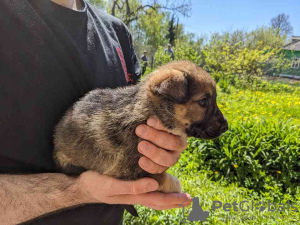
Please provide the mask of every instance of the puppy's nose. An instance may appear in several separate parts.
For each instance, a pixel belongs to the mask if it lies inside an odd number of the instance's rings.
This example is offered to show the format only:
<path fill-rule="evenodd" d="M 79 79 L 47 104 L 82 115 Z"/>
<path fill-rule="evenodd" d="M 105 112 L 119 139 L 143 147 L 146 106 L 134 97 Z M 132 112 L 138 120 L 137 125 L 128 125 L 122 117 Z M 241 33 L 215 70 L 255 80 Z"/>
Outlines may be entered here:
<path fill-rule="evenodd" d="M 226 132 L 228 129 L 228 123 L 226 119 L 225 119 L 222 124 L 220 129 L 222 133 Z"/>

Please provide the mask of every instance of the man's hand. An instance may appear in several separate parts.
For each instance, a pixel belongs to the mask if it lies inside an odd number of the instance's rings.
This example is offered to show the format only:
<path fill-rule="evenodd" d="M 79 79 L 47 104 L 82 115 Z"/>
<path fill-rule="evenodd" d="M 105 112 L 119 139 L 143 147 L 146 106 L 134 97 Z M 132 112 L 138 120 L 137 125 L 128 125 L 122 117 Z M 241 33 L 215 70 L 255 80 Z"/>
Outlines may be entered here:
<path fill-rule="evenodd" d="M 140 158 L 139 163 L 140 167 L 144 170 L 152 174 L 162 173 L 177 162 L 180 156 L 180 153 L 187 147 L 187 143 L 186 139 L 167 133 L 166 130 L 167 130 L 157 118 L 152 117 L 147 120 L 147 125 L 139 125 L 136 129 L 136 134 L 143 139 L 148 141 L 141 141 L 138 146 L 138 151 L 145 156 Z"/>
<path fill-rule="evenodd" d="M 90 203 L 125 204 L 140 204 L 157 210 L 168 209 L 178 207 L 180 203 L 187 199 L 184 205 L 188 205 L 192 202 L 189 195 L 181 193 L 165 194 L 157 192 L 153 192 L 158 188 L 158 183 L 154 179 L 148 178 L 144 178 L 134 181 L 125 181 L 99 174 L 96 172 L 88 171 L 83 173 L 77 178 L 67 176 L 63 174 L 57 174 L 51 173 L 43 174 L 21 175 L 10 175 L 0 174 L 0 224 L 17 224 L 31 219 L 47 213 L 72 206 Z"/>
<path fill-rule="evenodd" d="M 191 201 L 191 197 L 189 195 L 182 193 L 176 193 L 166 194 L 158 192 L 154 192 L 158 187 L 158 183 L 154 179 L 148 178 L 144 178 L 134 181 L 127 181 L 121 180 L 104 175 L 101 175 L 96 172 L 88 171 L 80 175 L 74 186 L 76 192 L 79 190 L 78 196 L 83 196 L 82 199 L 86 202 L 101 202 L 109 204 L 129 204 L 127 205 L 139 204 L 157 210 L 161 210 L 175 208 L 180 208 L 179 204 L 188 199 L 184 204 L 186 206 L 190 205 Z"/>

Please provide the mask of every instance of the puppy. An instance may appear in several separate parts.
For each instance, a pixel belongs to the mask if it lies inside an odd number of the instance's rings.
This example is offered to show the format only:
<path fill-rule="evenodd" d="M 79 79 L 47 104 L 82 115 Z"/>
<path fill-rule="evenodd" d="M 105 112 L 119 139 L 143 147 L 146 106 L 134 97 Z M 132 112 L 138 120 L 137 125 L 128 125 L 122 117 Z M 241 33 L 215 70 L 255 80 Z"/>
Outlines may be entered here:
<path fill-rule="evenodd" d="M 159 182 L 159 191 L 166 193 L 181 192 L 181 186 L 179 180 L 165 172 L 161 174 L 150 174 L 140 168 L 138 162 L 141 156 L 137 149 L 138 143 L 142 140 L 134 134 L 136 127 L 141 124 L 145 124 L 147 119 L 151 116 L 156 116 L 168 130 L 169 133 L 185 138 L 192 136 L 197 138 L 210 139 L 216 138 L 228 129 L 227 121 L 217 106 L 216 99 L 216 88 L 215 83 L 208 73 L 190 61 L 174 61 L 161 67 L 150 74 L 137 85 L 114 89 L 97 89 L 90 92 L 72 106 L 56 127 L 54 138 L 54 158 L 56 162 L 66 174 L 77 175 L 86 170 L 93 170 L 106 175 L 125 180 L 134 180 L 144 177 L 151 177 Z"/>

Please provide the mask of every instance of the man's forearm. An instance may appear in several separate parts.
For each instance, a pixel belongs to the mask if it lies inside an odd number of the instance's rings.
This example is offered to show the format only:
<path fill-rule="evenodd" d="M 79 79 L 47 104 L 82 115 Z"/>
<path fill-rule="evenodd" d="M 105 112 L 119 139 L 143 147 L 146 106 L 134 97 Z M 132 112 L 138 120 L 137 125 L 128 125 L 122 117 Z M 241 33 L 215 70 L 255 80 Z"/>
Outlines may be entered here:
<path fill-rule="evenodd" d="M 84 203 L 84 197 L 77 191 L 75 178 L 69 177 L 62 174 L 52 174 L 48 173 L 46 174 L 24 175 L 0 175 L 0 224 L 14 224 L 26 221 L 44 214 L 63 208 Z"/>

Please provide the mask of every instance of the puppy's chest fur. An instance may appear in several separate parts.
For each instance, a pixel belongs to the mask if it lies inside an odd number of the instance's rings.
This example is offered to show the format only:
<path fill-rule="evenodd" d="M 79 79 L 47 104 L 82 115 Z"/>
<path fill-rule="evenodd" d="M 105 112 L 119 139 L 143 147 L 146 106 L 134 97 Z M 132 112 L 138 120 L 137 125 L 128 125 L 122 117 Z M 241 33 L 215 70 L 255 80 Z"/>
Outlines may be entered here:
<path fill-rule="evenodd" d="M 96 171 L 100 173 L 122 179 L 133 180 L 143 177 L 148 176 L 148 173 L 142 170 L 138 165 L 138 161 L 141 155 L 136 148 L 140 140 L 135 133 L 136 127 L 141 124 L 145 124 L 148 117 L 154 115 L 161 119 L 162 117 L 166 127 L 172 127 L 173 122 L 169 115 L 166 115 L 166 111 L 170 113 L 174 110 L 169 104 L 164 104 L 154 101 L 148 96 L 146 87 L 141 82 L 139 85 L 117 89 L 98 89 L 90 92 L 73 106 L 62 119 L 56 127 L 54 140 L 55 144 L 54 156 L 55 160 L 65 173 L 76 175 L 78 168 L 82 168 Z"/>

